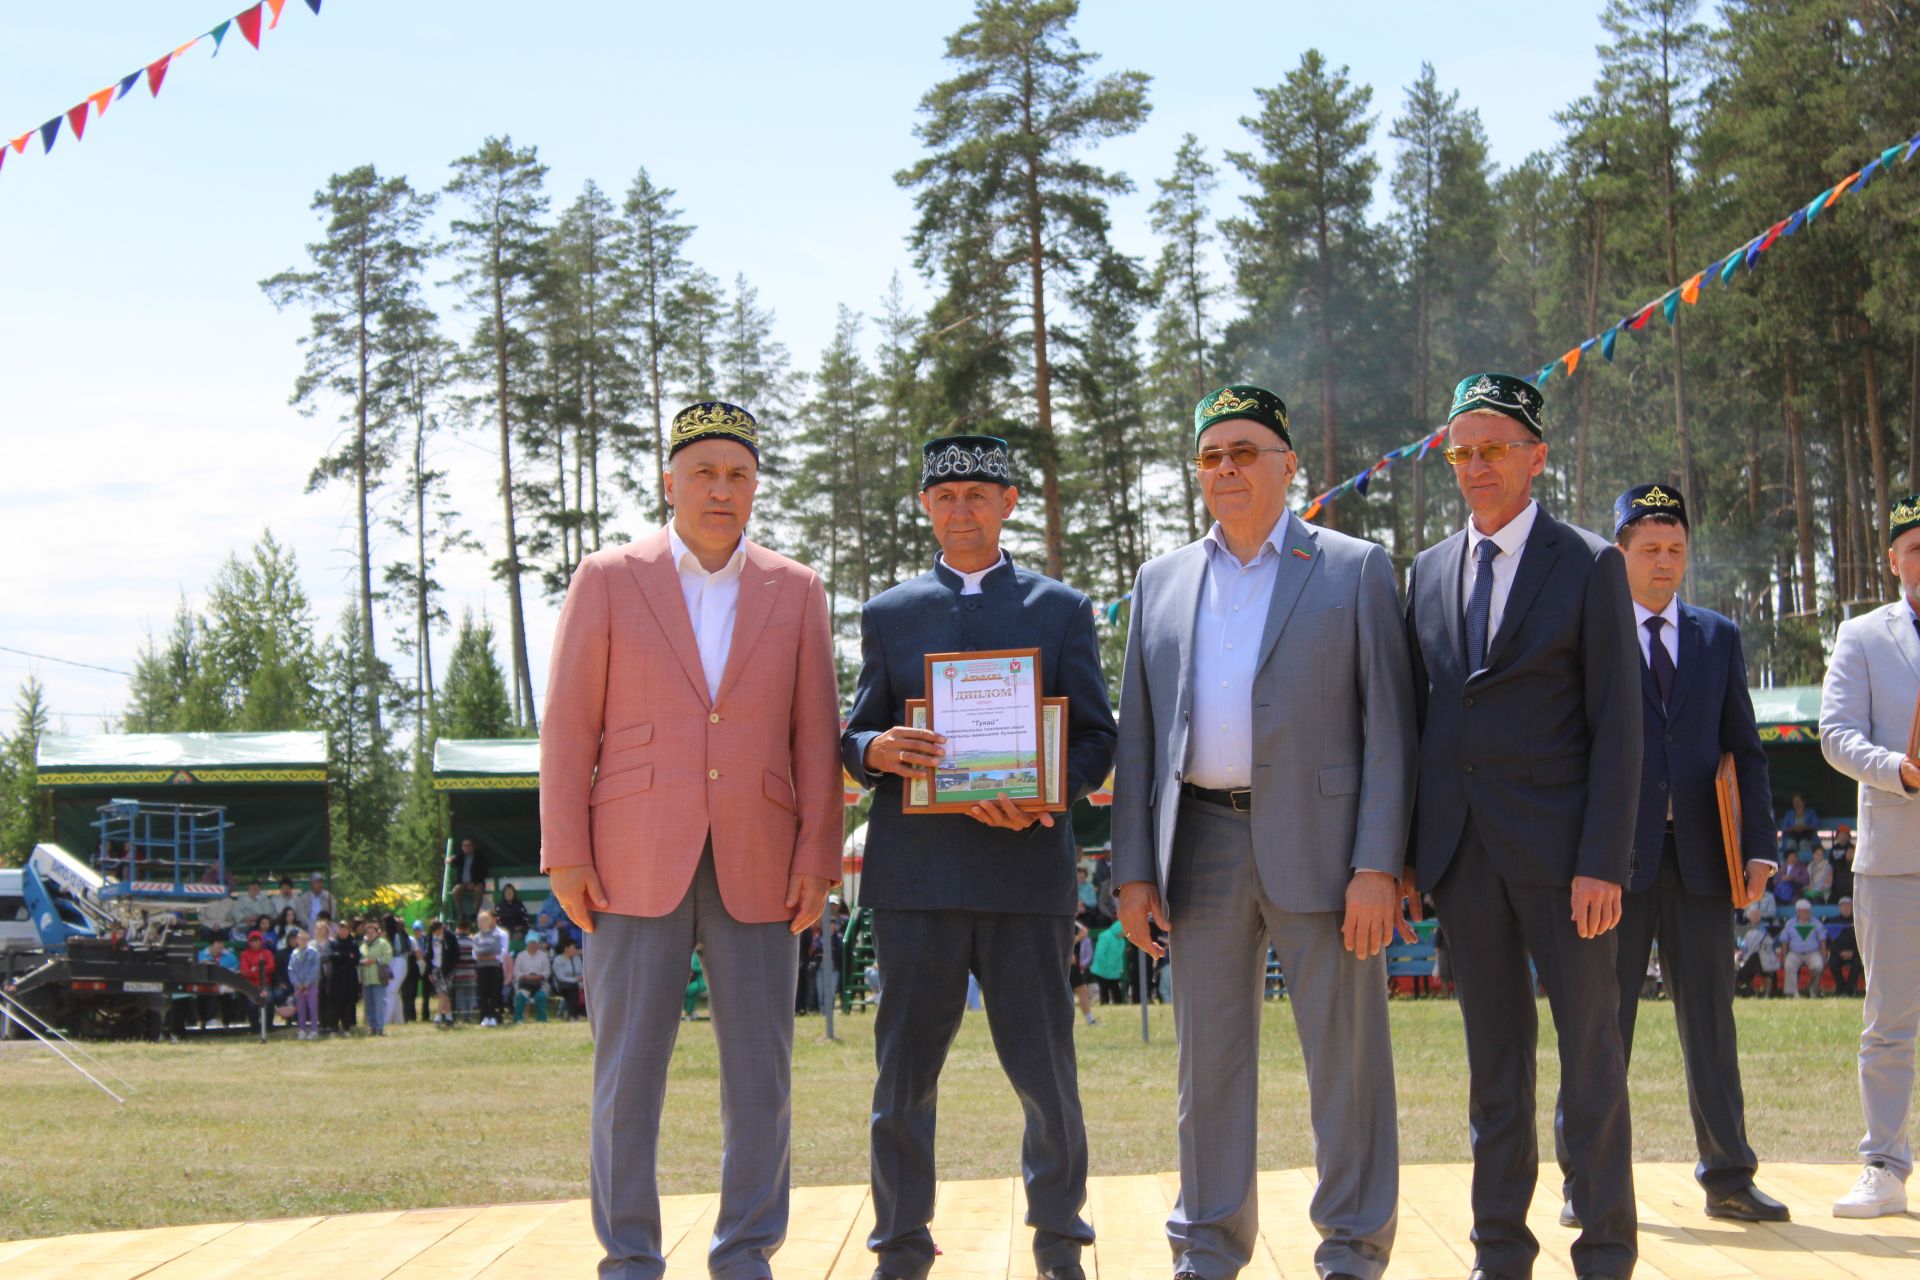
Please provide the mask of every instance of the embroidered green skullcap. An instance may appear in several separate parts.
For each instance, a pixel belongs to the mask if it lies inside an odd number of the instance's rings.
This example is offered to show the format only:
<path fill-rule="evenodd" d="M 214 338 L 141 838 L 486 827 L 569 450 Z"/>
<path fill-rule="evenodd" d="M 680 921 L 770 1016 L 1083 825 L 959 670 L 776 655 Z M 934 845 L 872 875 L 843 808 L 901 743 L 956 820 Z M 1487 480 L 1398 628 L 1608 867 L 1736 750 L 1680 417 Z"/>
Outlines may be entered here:
<path fill-rule="evenodd" d="M 691 405 L 679 411 L 672 420 L 668 456 L 672 456 L 685 446 L 704 438 L 726 438 L 742 444 L 758 458 L 757 422 L 748 411 L 736 405 L 717 400 Z"/>
<path fill-rule="evenodd" d="M 1920 527 L 1920 494 L 1913 494 L 1895 501 L 1890 511 L 1889 532 L 1889 546 L 1909 530 Z"/>
<path fill-rule="evenodd" d="M 1543 437 L 1542 418 L 1543 396 L 1533 385 L 1520 378 L 1497 372 L 1485 372 L 1464 377 L 1456 386 L 1452 405 L 1447 416 L 1447 423 L 1464 414 L 1479 411 L 1496 412 L 1519 422 L 1537 437 Z"/>
<path fill-rule="evenodd" d="M 1199 438 L 1208 428 L 1219 422 L 1234 419 L 1245 419 L 1259 423 L 1277 434 L 1288 447 L 1292 447 L 1285 404 L 1278 396 L 1262 387 L 1249 384 L 1232 384 L 1215 390 L 1202 397 L 1196 405 L 1194 438 L 1197 450 Z"/>

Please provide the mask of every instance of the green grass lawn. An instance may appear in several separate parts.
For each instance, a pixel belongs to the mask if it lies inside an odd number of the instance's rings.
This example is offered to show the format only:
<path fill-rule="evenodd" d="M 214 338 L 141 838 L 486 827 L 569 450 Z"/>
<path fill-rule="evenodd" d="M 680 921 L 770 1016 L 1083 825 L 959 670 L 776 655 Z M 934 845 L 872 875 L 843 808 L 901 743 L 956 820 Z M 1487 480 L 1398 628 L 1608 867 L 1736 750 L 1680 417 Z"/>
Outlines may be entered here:
<path fill-rule="evenodd" d="M 89 1046 L 140 1090 L 122 1109 L 33 1042 L 0 1044 L 0 1239 L 197 1222 L 585 1196 L 591 1043 L 584 1023 L 450 1031 L 397 1026 L 385 1040 Z M 1763 1162 L 1849 1160 L 1861 1129 L 1855 1079 L 1858 1000 L 1737 1002 L 1750 1137 Z M 1151 1044 L 1141 1044 L 1138 1009 L 1110 1009 L 1099 1027 L 1078 1030 L 1080 1074 L 1095 1175 L 1174 1169 L 1175 1059 L 1170 1011 L 1154 1009 Z M 825 1043 L 819 1018 L 801 1019 L 796 1033 L 794 1175 L 796 1185 L 858 1184 L 867 1178 L 866 1126 L 873 1069 L 871 1016 L 839 1018 L 840 1043 Z M 1425 999 L 1392 1006 L 1404 1161 L 1467 1160 L 1464 1046 L 1455 1004 Z M 1016 1175 L 1021 1114 L 995 1060 L 983 1016 L 971 1014 L 945 1071 L 940 1120 L 941 1175 L 952 1179 Z M 682 1027 L 664 1124 L 663 1190 L 706 1191 L 718 1187 L 717 1060 L 709 1023 Z M 1673 1017 L 1661 1003 L 1643 1006 L 1632 1079 L 1636 1158 L 1690 1161 L 1694 1157 Z M 1269 1003 L 1263 1027 L 1262 1168 L 1311 1165 L 1304 1080 L 1288 1007 Z M 1544 1005 L 1539 1102 L 1546 1145 L 1557 1067 Z"/>

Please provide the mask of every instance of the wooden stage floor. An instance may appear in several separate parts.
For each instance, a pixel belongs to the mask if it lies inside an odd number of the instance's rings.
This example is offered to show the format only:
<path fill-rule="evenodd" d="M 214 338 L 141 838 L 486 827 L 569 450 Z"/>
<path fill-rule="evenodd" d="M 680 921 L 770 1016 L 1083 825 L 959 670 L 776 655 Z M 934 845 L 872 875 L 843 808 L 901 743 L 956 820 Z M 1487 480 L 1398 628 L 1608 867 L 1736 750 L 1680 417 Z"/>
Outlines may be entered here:
<path fill-rule="evenodd" d="M 592 1277 L 599 1254 L 583 1200 L 164 1228 L 0 1243 L 0 1275 L 9 1280 L 219 1280 L 223 1277 L 323 1277 L 327 1280 L 462 1280 L 503 1277 Z M 1854 1165 L 1762 1165 L 1760 1185 L 1790 1205 L 1795 1221 L 1781 1226 L 1748 1226 L 1707 1219 L 1689 1165 L 1647 1164 L 1636 1167 L 1640 1219 L 1640 1280 L 1848 1277 L 1920 1278 L 1920 1216 L 1847 1221 L 1831 1217 L 1831 1202 L 1849 1188 L 1858 1170 Z M 932 1274 L 945 1280 L 1012 1280 L 1034 1276 L 1017 1179 L 944 1183 L 934 1226 L 943 1253 Z M 1095 1280 L 1168 1280 L 1171 1265 L 1162 1230 L 1177 1184 L 1173 1174 L 1095 1178 L 1088 1208 L 1100 1240 L 1084 1263 Z M 1469 1265 L 1466 1165 L 1413 1165 L 1402 1169 L 1402 1210 L 1390 1278 L 1463 1280 Z M 874 1262 L 862 1243 L 871 1221 L 864 1187 L 800 1188 L 793 1195 L 789 1240 L 774 1262 L 780 1280 L 867 1280 Z M 1261 1174 L 1262 1247 L 1244 1276 L 1310 1280 L 1315 1236 L 1306 1216 L 1311 1170 Z M 717 1203 L 714 1195 L 671 1196 L 663 1206 L 671 1277 L 699 1278 Z M 1537 1277 L 1571 1277 L 1566 1250 L 1574 1234 L 1556 1225 L 1558 1201 L 1543 1177 L 1530 1220 L 1543 1245 Z"/>

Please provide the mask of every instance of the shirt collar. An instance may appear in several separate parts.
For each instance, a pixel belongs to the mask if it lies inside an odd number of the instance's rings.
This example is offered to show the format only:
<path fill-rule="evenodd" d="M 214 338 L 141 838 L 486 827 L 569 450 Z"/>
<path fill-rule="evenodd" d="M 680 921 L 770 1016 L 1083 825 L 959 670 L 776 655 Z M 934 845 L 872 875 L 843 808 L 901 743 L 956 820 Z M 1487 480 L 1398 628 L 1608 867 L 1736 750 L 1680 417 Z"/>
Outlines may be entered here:
<path fill-rule="evenodd" d="M 1244 566 L 1250 568 L 1261 563 L 1270 551 L 1277 555 L 1286 533 L 1291 516 L 1291 512 L 1283 511 L 1262 542 L 1253 562 Z M 1240 563 L 1227 546 L 1224 531 L 1217 520 L 1203 537 L 1203 541 L 1208 545 L 1209 554 L 1222 553 L 1237 564 Z"/>
<path fill-rule="evenodd" d="M 1643 629 L 1648 619 L 1659 615 L 1677 633 L 1679 620 L 1678 599 L 1677 594 L 1658 615 L 1647 609 L 1638 602 L 1633 602 L 1636 624 Z"/>
<path fill-rule="evenodd" d="M 1526 507 L 1498 531 L 1490 535 L 1481 533 L 1470 518 L 1468 525 L 1468 560 L 1473 560 L 1482 541 L 1493 540 L 1501 556 L 1516 555 L 1523 548 L 1536 521 L 1539 510 L 1537 500 L 1530 499 Z"/>
<path fill-rule="evenodd" d="M 688 572 L 718 580 L 738 575 L 743 569 L 745 541 L 743 534 L 727 562 L 719 571 L 709 573 L 683 540 L 670 520 L 666 526 L 671 554 L 676 568 L 682 573 Z"/>
<path fill-rule="evenodd" d="M 939 569 L 959 580 L 962 586 L 963 592 L 969 591 L 981 584 L 986 577 L 1010 563 L 1010 555 L 1002 548 L 998 561 L 984 569 L 970 573 L 960 571 L 950 565 L 943 553 L 936 553 L 936 564 Z"/>

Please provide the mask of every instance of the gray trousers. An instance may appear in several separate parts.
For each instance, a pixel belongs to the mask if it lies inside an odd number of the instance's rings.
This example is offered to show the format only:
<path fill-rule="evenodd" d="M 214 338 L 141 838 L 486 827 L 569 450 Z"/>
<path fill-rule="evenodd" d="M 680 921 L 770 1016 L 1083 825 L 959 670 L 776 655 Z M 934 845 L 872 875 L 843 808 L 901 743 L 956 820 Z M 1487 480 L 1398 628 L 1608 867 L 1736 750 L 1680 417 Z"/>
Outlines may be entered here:
<path fill-rule="evenodd" d="M 598 1268 L 602 1276 L 655 1280 L 665 1274 L 656 1165 L 660 1122 L 694 946 L 700 945 L 719 1056 L 722 1146 L 720 1203 L 707 1265 L 715 1280 L 750 1280 L 770 1274 L 769 1260 L 786 1236 L 790 1180 L 790 1071 L 798 955 L 787 923 L 743 924 L 730 917 L 722 904 L 709 845 L 686 896 L 671 914 L 653 919 L 600 912 L 586 941 L 585 978 L 595 1049 L 590 1141 L 590 1193 L 593 1228 L 607 1254 Z"/>
<path fill-rule="evenodd" d="M 1321 1237 L 1315 1268 L 1376 1280 L 1386 1268 L 1397 1223 L 1398 1157 L 1396 1103 L 1383 954 L 1360 962 L 1342 945 L 1340 912 L 1295 913 L 1280 909 L 1265 894 L 1254 862 L 1249 815 L 1190 799 L 1180 809 L 1168 889 L 1173 949 L 1172 986 L 1179 1059 L 1178 1137 L 1181 1189 L 1167 1227 L 1176 1270 L 1190 1270 L 1207 1280 L 1227 1280 L 1247 1265 L 1257 1244 L 1257 1096 L 1266 953 L 1270 942 L 1281 963 L 1306 1067 L 1318 1182 L 1308 1212 Z"/>
<path fill-rule="evenodd" d="M 1920 1034 L 1920 874 L 1884 875 L 1855 873 L 1855 926 L 1867 977 L 1859 1055 L 1859 1087 L 1867 1130 L 1858 1147 L 1863 1160 L 1884 1162 L 1890 1172 L 1904 1182 L 1914 1169 L 1910 1133 L 1915 1075 L 1916 1036 Z"/>

